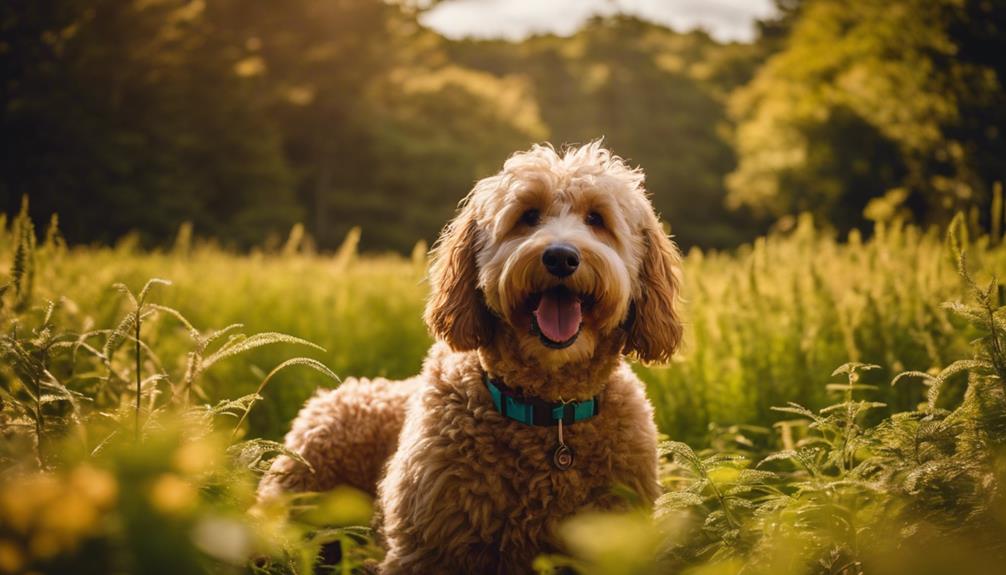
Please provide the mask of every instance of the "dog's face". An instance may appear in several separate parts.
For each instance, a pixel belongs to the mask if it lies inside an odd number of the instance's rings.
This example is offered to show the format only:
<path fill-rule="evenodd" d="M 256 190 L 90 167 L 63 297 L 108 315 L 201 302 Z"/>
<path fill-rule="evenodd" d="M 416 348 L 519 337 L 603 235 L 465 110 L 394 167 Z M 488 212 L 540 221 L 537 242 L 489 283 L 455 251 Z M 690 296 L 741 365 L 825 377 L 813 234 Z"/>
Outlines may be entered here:
<path fill-rule="evenodd" d="M 643 176 L 595 142 L 559 155 L 550 147 L 538 146 L 510 157 L 499 174 L 479 181 L 437 243 L 431 273 L 432 293 L 425 316 L 433 333 L 459 351 L 491 344 L 501 328 L 514 334 L 523 359 L 534 360 L 547 369 L 592 358 L 601 341 L 613 337 L 626 338 L 625 350 L 651 362 L 669 359 L 681 338 L 681 328 L 676 308 L 680 257 L 676 248 L 663 231 L 642 186 Z"/>

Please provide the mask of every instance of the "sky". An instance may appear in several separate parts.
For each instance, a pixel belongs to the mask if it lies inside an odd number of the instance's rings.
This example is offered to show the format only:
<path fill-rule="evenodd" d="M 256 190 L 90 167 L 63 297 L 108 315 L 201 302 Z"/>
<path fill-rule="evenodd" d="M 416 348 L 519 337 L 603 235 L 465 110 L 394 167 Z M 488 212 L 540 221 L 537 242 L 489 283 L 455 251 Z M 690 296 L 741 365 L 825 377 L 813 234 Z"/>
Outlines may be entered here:
<path fill-rule="evenodd" d="M 467 37 L 520 39 L 535 33 L 571 34 L 591 15 L 622 12 L 636 15 L 681 31 L 703 28 L 719 41 L 752 41 L 755 34 L 754 21 L 775 14 L 773 0 L 445 0 L 422 17 L 423 23 L 450 38 Z"/>

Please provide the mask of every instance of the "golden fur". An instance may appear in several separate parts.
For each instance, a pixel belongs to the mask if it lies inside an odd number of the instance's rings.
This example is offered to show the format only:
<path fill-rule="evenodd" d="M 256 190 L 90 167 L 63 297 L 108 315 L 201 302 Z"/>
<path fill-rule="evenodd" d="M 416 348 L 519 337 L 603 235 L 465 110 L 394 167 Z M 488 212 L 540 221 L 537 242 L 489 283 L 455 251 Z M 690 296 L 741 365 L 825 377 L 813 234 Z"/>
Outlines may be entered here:
<path fill-rule="evenodd" d="M 325 490 L 344 482 L 378 495 L 378 527 L 387 550 L 382 573 L 525 573 L 537 554 L 561 550 L 555 527 L 573 514 L 587 509 L 610 510 L 625 506 L 612 487 L 627 486 L 650 504 L 658 494 L 656 435 L 651 404 L 622 354 L 633 354 L 645 361 L 667 361 L 682 338 L 677 306 L 679 286 L 679 252 L 663 230 L 644 191 L 642 175 L 596 142 L 560 153 L 545 145 L 511 156 L 500 173 L 478 182 L 434 248 L 430 297 L 424 318 L 437 339 L 418 377 L 402 382 L 350 380 L 334 391 L 323 391 L 304 406 L 285 442 L 314 466 L 314 473 L 283 456 L 261 483 L 262 498 L 285 490 Z M 483 374 L 503 380 L 507 386 L 548 401 L 584 400 L 599 394 L 601 409 L 596 417 L 564 427 L 565 441 L 576 453 L 572 468 L 560 472 L 550 459 L 557 442 L 557 428 L 529 426 L 503 417 L 494 407 Z M 560 285 L 575 292 L 585 305 L 578 335 L 562 350 L 547 345 L 533 330 L 529 297 Z M 560 280 L 541 264 L 543 249 L 557 241 L 577 247 L 581 257 L 577 271 Z"/>

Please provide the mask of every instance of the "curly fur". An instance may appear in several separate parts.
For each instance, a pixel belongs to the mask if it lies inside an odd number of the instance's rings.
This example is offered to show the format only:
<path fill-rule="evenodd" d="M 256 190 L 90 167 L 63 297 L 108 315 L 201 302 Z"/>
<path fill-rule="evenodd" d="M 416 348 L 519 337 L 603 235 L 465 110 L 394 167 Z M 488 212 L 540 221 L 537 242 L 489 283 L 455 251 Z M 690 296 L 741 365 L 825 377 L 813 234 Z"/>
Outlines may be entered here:
<path fill-rule="evenodd" d="M 643 174 L 595 142 L 560 153 L 545 145 L 511 156 L 499 174 L 478 182 L 434 248 L 426 321 L 439 342 L 432 347 L 419 376 L 402 382 L 350 380 L 334 391 L 321 392 L 304 406 L 286 439 L 286 444 L 312 464 L 314 472 L 286 457 L 279 458 L 260 486 L 260 497 L 271 497 L 283 491 L 325 490 L 343 482 L 378 495 L 378 526 L 387 550 L 382 573 L 527 573 L 536 554 L 562 550 L 555 527 L 570 516 L 587 509 L 616 510 L 627 505 L 612 488 L 625 485 L 651 505 L 658 494 L 656 435 L 652 409 L 641 384 L 623 359 L 626 353 L 648 362 L 668 360 L 680 342 L 682 329 L 677 310 L 680 283 L 678 250 L 665 234 L 643 188 Z M 550 456 L 557 443 L 556 428 L 529 426 L 503 417 L 495 409 L 482 379 L 485 374 L 504 380 L 508 386 L 548 401 L 582 400 L 599 394 L 602 408 L 596 417 L 567 426 L 563 436 L 576 455 L 573 467 L 563 472 L 553 467 Z M 584 311 L 579 336 L 564 350 L 546 346 L 532 328 L 528 299 L 560 284 L 591 304 Z M 559 241 L 574 245 L 581 253 L 581 264 L 571 276 L 559 279 L 543 270 L 542 250 Z M 532 209 L 540 212 L 540 221 L 529 225 L 521 215 Z M 591 212 L 603 218 L 603 225 L 590 224 L 586 217 Z"/>

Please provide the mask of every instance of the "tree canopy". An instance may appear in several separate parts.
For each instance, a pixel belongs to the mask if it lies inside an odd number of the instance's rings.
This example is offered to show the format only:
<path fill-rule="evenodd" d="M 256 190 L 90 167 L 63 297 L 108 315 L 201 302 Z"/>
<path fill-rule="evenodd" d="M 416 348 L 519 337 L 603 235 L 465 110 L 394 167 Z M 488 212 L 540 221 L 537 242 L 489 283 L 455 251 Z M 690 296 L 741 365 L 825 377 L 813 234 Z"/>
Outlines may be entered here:
<path fill-rule="evenodd" d="M 804 3 L 783 48 L 761 66 L 752 82 L 732 94 L 729 110 L 738 124 L 736 142 L 740 165 L 728 178 L 730 205 L 745 205 L 776 216 L 805 210 L 843 229 L 861 225 L 869 201 L 882 197 L 909 210 L 920 220 L 945 220 L 953 211 L 987 203 L 994 183 L 1005 177 L 1003 132 L 1006 107 L 1003 89 L 1004 3 L 954 0 L 812 0 Z"/>
<path fill-rule="evenodd" d="M 180 224 L 191 221 L 196 232 L 240 249 L 280 235 L 301 221 L 321 248 L 335 247 L 352 227 L 363 227 L 363 248 L 408 251 L 417 239 L 431 241 L 475 180 L 496 171 L 509 154 L 537 142 L 578 143 L 603 137 L 616 152 L 644 168 L 652 198 L 684 246 L 729 247 L 748 240 L 780 216 L 811 211 L 822 224 L 846 229 L 891 216 L 938 222 L 956 209 L 989 203 L 993 185 L 1004 178 L 1003 2 L 982 0 L 780 0 L 780 17 L 760 24 L 760 38 L 753 44 L 721 44 L 700 31 L 681 33 L 629 16 L 596 17 L 571 36 L 539 35 L 521 41 L 449 40 L 420 25 L 417 3 L 374 0 L 188 0 L 11 0 L 0 6 L 0 209 L 15 211 L 26 193 L 37 218 L 57 211 L 70 242 L 109 242 L 135 229 L 150 246 L 170 242 Z"/>

